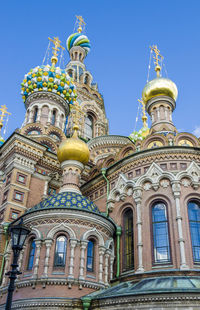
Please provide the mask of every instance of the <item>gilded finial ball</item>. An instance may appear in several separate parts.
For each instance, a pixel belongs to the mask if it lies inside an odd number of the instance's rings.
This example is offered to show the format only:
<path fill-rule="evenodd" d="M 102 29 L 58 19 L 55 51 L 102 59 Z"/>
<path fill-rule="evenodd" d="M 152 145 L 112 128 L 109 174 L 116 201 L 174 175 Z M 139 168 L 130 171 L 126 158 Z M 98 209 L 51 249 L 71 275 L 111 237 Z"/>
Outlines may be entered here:
<path fill-rule="evenodd" d="M 68 160 L 75 160 L 80 162 L 85 165 L 86 164 L 88 163 L 90 155 L 88 147 L 86 143 L 80 139 L 78 138 L 76 134 L 74 134 L 71 138 L 67 139 L 61 143 L 58 149 L 57 154 L 58 160 L 61 162 Z"/>
<path fill-rule="evenodd" d="M 174 82 L 169 79 L 160 77 L 157 77 L 146 84 L 143 90 L 142 95 L 143 102 L 146 104 L 148 101 L 154 97 L 159 96 L 167 96 L 171 97 L 175 102 L 176 100 L 178 95 L 178 91 L 176 86 Z"/>

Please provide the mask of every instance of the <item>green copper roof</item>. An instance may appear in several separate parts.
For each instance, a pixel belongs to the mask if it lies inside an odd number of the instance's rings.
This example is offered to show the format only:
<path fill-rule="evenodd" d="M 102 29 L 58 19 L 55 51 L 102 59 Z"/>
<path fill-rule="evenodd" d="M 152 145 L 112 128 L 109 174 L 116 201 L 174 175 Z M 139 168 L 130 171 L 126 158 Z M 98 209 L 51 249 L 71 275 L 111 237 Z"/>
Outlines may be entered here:
<path fill-rule="evenodd" d="M 187 293 L 191 292 L 200 293 L 200 276 L 196 277 L 191 276 L 170 276 L 168 277 L 159 277 L 144 279 L 136 283 L 135 281 L 124 282 L 110 288 L 99 291 L 101 292 L 96 292 L 88 295 L 91 299 L 95 299 L 110 298 L 122 296 L 141 295 L 147 294 L 170 293 L 178 292 L 181 293 L 187 292 Z"/>
<path fill-rule="evenodd" d="M 26 214 L 32 212 L 41 210 L 46 209 L 57 209 L 61 208 L 68 209 L 73 209 L 86 211 L 102 215 L 98 208 L 95 204 L 85 197 L 80 194 L 71 192 L 64 192 L 62 193 L 61 193 L 49 196 L 48 198 L 42 201 L 38 204 L 31 208 L 26 211 Z"/>

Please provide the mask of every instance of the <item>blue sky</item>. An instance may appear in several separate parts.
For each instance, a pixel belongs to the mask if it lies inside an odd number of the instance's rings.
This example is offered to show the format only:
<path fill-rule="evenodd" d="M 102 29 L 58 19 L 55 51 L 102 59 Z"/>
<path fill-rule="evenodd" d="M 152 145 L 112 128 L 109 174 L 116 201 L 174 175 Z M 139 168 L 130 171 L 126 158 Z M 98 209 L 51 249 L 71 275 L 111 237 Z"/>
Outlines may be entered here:
<path fill-rule="evenodd" d="M 85 63 L 99 86 L 99 91 L 103 94 L 106 111 L 110 126 L 110 134 L 128 135 L 134 130 L 137 111 L 137 99 L 141 97 L 142 90 L 146 82 L 149 58 L 149 45 L 157 44 L 164 58 L 165 65 L 168 73 L 168 77 L 176 83 L 179 92 L 176 109 L 173 114 L 173 120 L 178 130 L 192 132 L 197 128 L 196 134 L 200 137 L 200 125 L 199 110 L 200 100 L 199 95 L 200 73 L 200 37 L 199 33 L 200 25 L 200 0 L 149 1 L 143 0 L 81 0 L 73 1 L 65 0 L 8 1 L 1 2 L 0 23 L 0 38 L 1 42 L 0 55 L 1 64 L 0 85 L 0 105 L 6 104 L 12 115 L 9 120 L 6 136 L 7 138 L 15 129 L 20 127 L 24 119 L 25 109 L 20 93 L 20 85 L 24 75 L 29 69 L 41 64 L 48 44 L 48 37 L 58 36 L 64 45 L 68 36 L 74 31 L 75 15 L 82 15 L 87 23 L 86 33 L 91 42 L 91 50 L 87 57 Z M 65 63 L 69 62 L 69 56 L 65 51 Z M 152 67 L 150 78 L 154 78 L 155 74 Z M 141 127 L 142 123 L 138 122 L 137 129 Z"/>

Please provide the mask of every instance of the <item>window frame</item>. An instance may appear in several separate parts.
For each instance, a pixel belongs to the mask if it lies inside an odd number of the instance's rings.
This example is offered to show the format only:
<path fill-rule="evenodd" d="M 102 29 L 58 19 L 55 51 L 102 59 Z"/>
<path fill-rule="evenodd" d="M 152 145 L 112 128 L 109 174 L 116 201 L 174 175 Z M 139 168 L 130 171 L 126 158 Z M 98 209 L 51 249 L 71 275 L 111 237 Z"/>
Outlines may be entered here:
<path fill-rule="evenodd" d="M 14 189 L 13 198 L 13 200 L 20 202 L 23 202 L 24 198 L 24 192 L 22 192 L 18 190 Z M 23 197 L 21 199 L 17 199 L 16 196 L 16 194 L 19 194 Z"/>
<path fill-rule="evenodd" d="M 18 172 L 17 173 L 17 179 L 16 177 L 17 182 L 21 184 L 26 185 L 27 177 L 27 175 L 22 174 L 24 173 Z M 24 182 L 20 181 L 19 178 L 20 176 L 24 177 Z"/>
<path fill-rule="evenodd" d="M 123 250 L 122 265 L 122 269 L 124 272 L 132 270 L 134 270 L 135 266 L 135 262 L 134 257 L 135 257 L 134 248 L 134 213 L 132 208 L 130 207 L 132 206 L 127 206 L 124 210 L 122 214 L 123 232 L 123 236 L 122 240 L 123 244 Z M 131 233 L 131 237 L 132 241 L 131 240 L 132 246 L 131 244 L 132 249 L 132 254 L 130 257 L 131 262 L 128 265 L 127 262 L 127 256 L 130 255 L 131 252 L 129 253 L 126 252 L 126 245 L 127 243 L 126 236 L 125 219 L 125 214 L 131 211 L 132 213 L 132 228 L 129 232 L 129 227 L 128 228 L 128 233 L 130 233 Z M 128 221 L 129 219 L 129 214 L 127 217 Z M 129 226 L 129 223 L 128 225 Z"/>
<path fill-rule="evenodd" d="M 188 220 L 190 233 L 190 237 L 192 252 L 193 263 L 196 264 L 200 264 L 200 258 L 199 260 L 195 260 L 195 257 L 193 247 L 194 249 L 192 237 L 190 220 L 189 213 L 189 203 L 194 203 L 198 205 L 200 210 L 200 202 L 199 200 L 194 198 L 195 199 L 190 199 L 187 203 L 187 208 Z M 195 221 L 198 222 L 199 222 L 199 230 L 200 228 L 200 221 Z M 200 244 L 200 239 L 199 242 Z M 200 246 L 199 247 L 200 249 Z"/>
<path fill-rule="evenodd" d="M 164 200 L 160 199 L 159 200 L 153 201 L 150 208 L 151 228 L 151 235 L 152 253 L 152 261 L 153 265 L 167 265 L 172 263 L 172 253 L 171 244 L 170 233 L 169 218 L 168 209 L 168 205 Z M 158 204 L 163 204 L 165 207 L 166 216 L 166 220 L 164 221 L 154 222 L 156 223 L 160 223 L 165 222 L 166 224 L 167 229 L 168 233 L 168 255 L 169 259 L 165 260 L 156 261 L 154 243 L 154 230 L 153 223 L 154 225 L 153 218 L 153 208 Z"/>
<path fill-rule="evenodd" d="M 29 239 L 29 249 L 28 254 L 27 265 L 26 270 L 29 271 L 33 270 L 35 256 L 36 250 L 35 237 L 33 237 Z M 32 250 L 34 250 L 33 254 L 32 255 Z M 33 244 L 34 241 L 34 247 L 32 246 Z M 30 261 L 31 263 L 31 268 L 30 265 Z M 32 258 L 32 262 L 31 260 Z"/>
<path fill-rule="evenodd" d="M 86 266 L 86 270 L 87 272 L 91 272 L 94 273 L 94 267 L 95 263 L 94 265 L 95 259 L 95 248 L 96 240 L 92 238 L 90 238 L 89 240 L 88 238 L 87 253 Z M 89 256 L 88 253 L 88 247 L 90 241 L 93 245 L 92 254 L 92 256 Z M 91 258 L 92 260 L 92 266 L 90 269 L 88 266 L 88 258 Z"/>
<path fill-rule="evenodd" d="M 64 269 L 66 266 L 67 250 L 67 244 L 69 239 L 68 238 L 65 234 L 58 234 L 60 235 L 56 236 L 55 240 L 54 255 L 53 268 L 56 269 L 60 269 L 58 268 Z M 63 264 L 59 264 L 56 262 L 57 258 L 56 259 L 57 247 L 57 242 L 59 238 L 64 237 L 65 239 L 65 251 L 61 252 L 64 253 L 64 260 L 63 258 L 64 263 Z"/>

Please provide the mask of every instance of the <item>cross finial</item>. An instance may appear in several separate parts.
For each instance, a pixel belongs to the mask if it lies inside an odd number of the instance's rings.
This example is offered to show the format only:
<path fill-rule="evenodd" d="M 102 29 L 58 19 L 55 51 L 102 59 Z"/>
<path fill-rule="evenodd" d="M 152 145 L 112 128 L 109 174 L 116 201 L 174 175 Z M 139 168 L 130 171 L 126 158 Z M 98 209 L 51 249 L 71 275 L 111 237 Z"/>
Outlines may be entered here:
<path fill-rule="evenodd" d="M 155 70 L 157 74 L 157 78 L 158 77 L 160 76 L 160 72 L 161 68 L 160 63 L 163 59 L 164 57 L 160 54 L 160 50 L 157 47 L 157 45 L 152 45 L 154 46 L 150 46 L 151 51 L 155 53 L 155 57 L 153 54 L 154 61 L 155 60 L 154 62 L 155 66 Z"/>
<path fill-rule="evenodd" d="M 86 23 L 85 24 L 84 20 L 82 16 L 76 16 L 76 24 L 78 24 L 78 29 L 76 30 L 80 33 L 84 30 Z"/>
<path fill-rule="evenodd" d="M 6 105 L 1 105 L 0 112 L 1 110 L 0 119 L 0 131 L 3 126 L 3 122 L 5 117 L 6 117 L 6 113 L 7 115 L 11 115 L 12 114 L 8 112 L 7 109 Z"/>
<path fill-rule="evenodd" d="M 52 64 L 55 65 L 57 63 L 58 59 L 57 57 L 58 55 L 59 48 L 63 49 L 64 50 L 66 49 L 60 44 L 61 42 L 58 37 L 54 37 L 54 39 L 51 39 L 50 37 L 48 38 L 54 45 L 54 47 L 52 47 L 53 53 L 53 55 L 51 59 Z"/>
<path fill-rule="evenodd" d="M 76 132 L 79 128 L 79 124 L 81 124 L 82 126 L 81 120 L 85 113 L 82 110 L 78 102 L 79 101 L 75 101 L 74 105 L 70 104 L 70 108 L 72 113 L 73 126 L 74 124 L 73 128 Z"/>
<path fill-rule="evenodd" d="M 142 104 L 142 115 L 143 127 L 147 128 L 148 127 L 147 122 L 147 118 L 145 110 L 145 105 L 142 99 L 138 99 L 138 102 Z"/>

